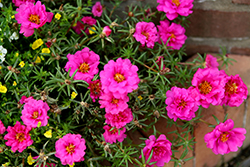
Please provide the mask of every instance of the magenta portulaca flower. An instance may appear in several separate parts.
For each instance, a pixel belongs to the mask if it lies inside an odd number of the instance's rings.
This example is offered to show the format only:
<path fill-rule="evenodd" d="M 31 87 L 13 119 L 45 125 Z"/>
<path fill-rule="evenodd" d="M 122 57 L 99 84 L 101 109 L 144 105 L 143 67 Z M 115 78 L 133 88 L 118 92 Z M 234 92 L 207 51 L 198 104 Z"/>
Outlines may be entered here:
<path fill-rule="evenodd" d="M 112 144 L 117 142 L 117 141 L 121 142 L 125 139 L 127 135 L 125 134 L 126 130 L 126 128 L 124 127 L 120 129 L 119 130 L 116 128 L 115 128 L 112 130 L 111 131 L 112 127 L 108 125 L 105 125 L 103 128 L 105 131 L 103 135 L 103 136 L 105 140 L 105 142 Z M 118 131 L 120 130 L 120 132 Z"/>
<path fill-rule="evenodd" d="M 164 58 L 163 56 L 159 56 L 157 60 L 156 61 L 157 64 L 159 68 L 160 69 L 163 69 L 161 70 L 165 69 Z M 161 63 L 162 65 L 163 63 L 163 67 L 161 68 Z"/>
<path fill-rule="evenodd" d="M 75 80 L 83 80 L 89 83 L 93 78 L 95 74 L 97 74 L 99 70 L 98 71 L 99 59 L 100 59 L 99 55 L 98 55 L 92 51 L 89 51 L 89 48 L 85 48 L 80 51 L 77 51 L 74 55 L 68 54 L 67 56 L 68 60 L 69 60 L 64 68 L 68 72 L 69 68 L 70 70 L 70 76 L 72 76 L 74 72 L 78 69 L 78 70 L 74 77 Z"/>
<path fill-rule="evenodd" d="M 206 143 L 208 148 L 212 149 L 212 151 L 216 154 L 222 154 L 222 155 L 226 154 L 230 152 L 236 152 L 238 149 L 238 147 L 241 147 L 245 138 L 244 134 L 246 134 L 246 130 L 243 128 L 234 128 L 233 130 L 234 124 L 233 120 L 229 119 L 223 123 L 221 123 L 215 127 L 215 129 L 211 132 L 207 133 L 204 137 L 204 139 Z"/>
<path fill-rule="evenodd" d="M 100 17 L 102 15 L 102 11 L 103 12 L 101 3 L 99 1 L 97 2 L 96 2 L 94 6 L 92 8 L 92 14 L 97 17 Z"/>
<path fill-rule="evenodd" d="M 175 121 L 179 118 L 182 120 L 186 120 L 188 121 L 195 117 L 195 113 L 198 109 L 199 108 L 197 103 L 190 94 L 189 90 L 188 90 L 184 88 L 172 87 L 170 91 L 169 89 L 166 93 L 166 97 L 167 97 L 165 102 L 167 105 L 166 109 L 167 111 L 168 116 Z"/>
<path fill-rule="evenodd" d="M 18 151 L 21 152 L 29 146 L 33 144 L 33 139 L 32 141 L 29 132 L 32 128 L 29 126 L 21 125 L 21 123 L 17 121 L 14 127 L 8 126 L 7 131 L 8 133 L 4 136 L 4 140 L 6 140 L 8 141 L 4 143 L 8 146 L 11 146 L 11 150 L 14 152 Z"/>
<path fill-rule="evenodd" d="M 96 24 L 96 19 L 95 19 L 90 16 L 84 16 L 81 20 L 83 23 L 91 26 L 95 24 Z"/>
<path fill-rule="evenodd" d="M 19 102 L 21 103 L 19 104 L 23 104 L 26 103 L 31 99 L 33 99 L 33 96 L 28 97 L 24 96 L 22 96 Z"/>
<path fill-rule="evenodd" d="M 163 134 L 162 134 L 158 137 L 157 141 L 154 135 L 149 136 L 149 137 L 150 138 L 145 141 L 146 145 L 143 149 L 143 153 L 145 157 L 146 160 L 146 162 L 149 157 L 151 153 L 152 149 L 153 150 L 153 154 L 151 159 L 149 163 L 154 162 L 158 162 L 152 165 L 148 165 L 149 167 L 153 167 L 155 165 L 159 167 L 165 166 L 164 165 L 164 164 L 169 162 L 171 158 L 172 153 L 171 148 L 172 143 L 168 140 L 167 140 L 165 135 Z"/>
<path fill-rule="evenodd" d="M 12 0 L 12 1 L 15 5 L 16 6 L 18 7 L 23 4 L 27 2 L 35 3 L 34 2 L 36 1 L 34 0 Z"/>
<path fill-rule="evenodd" d="M 238 74 L 234 76 L 232 75 L 229 77 L 227 77 L 227 81 L 225 85 L 225 92 L 224 97 L 222 100 L 221 105 L 225 104 L 231 107 L 237 107 L 241 105 L 242 103 L 247 97 L 248 92 L 247 87 Z"/>
<path fill-rule="evenodd" d="M 26 38 L 27 37 L 31 36 L 34 32 L 34 29 L 37 29 L 41 27 L 47 22 L 51 22 L 51 21 L 53 17 L 53 13 L 51 12 L 46 12 L 46 10 L 45 5 L 42 5 L 40 1 L 37 1 L 35 5 L 33 3 L 29 2 L 27 2 L 19 6 L 20 7 L 16 9 L 17 13 L 15 16 L 16 19 L 18 24 L 21 24 L 20 31 L 20 33 L 25 33 L 23 34 Z"/>
<path fill-rule="evenodd" d="M 111 92 L 107 92 L 109 93 L 105 93 L 101 96 L 100 97 L 99 103 L 101 104 L 100 108 L 105 108 L 106 113 L 117 114 L 121 111 L 125 111 L 124 110 L 129 107 L 128 106 L 127 102 L 129 101 L 129 97 L 125 94 L 121 95 L 119 98 L 115 98 Z"/>
<path fill-rule="evenodd" d="M 103 29 L 102 34 L 103 34 L 107 37 L 110 35 L 112 31 L 111 30 L 109 27 L 110 26 L 105 26 Z"/>
<path fill-rule="evenodd" d="M 135 37 L 136 41 L 140 42 L 144 48 L 145 44 L 146 44 L 148 48 L 152 48 L 154 47 L 154 43 L 158 41 L 157 30 L 154 24 L 155 23 L 149 22 L 138 22 L 136 25 L 135 29 L 135 33 L 134 33 L 133 37 Z"/>
<path fill-rule="evenodd" d="M 55 147 L 56 151 L 55 156 L 59 158 L 63 166 L 64 165 L 73 165 L 74 162 L 77 162 L 84 161 L 85 150 L 86 148 L 85 143 L 85 139 L 80 137 L 82 136 L 78 134 L 67 134 L 55 142 Z"/>
<path fill-rule="evenodd" d="M 0 119 L 0 134 L 3 134 L 6 130 L 5 126 L 4 125 Z"/>
<path fill-rule="evenodd" d="M 95 99 L 98 99 L 103 93 L 101 84 L 100 80 L 95 80 L 97 81 L 91 81 L 90 80 L 88 89 L 90 90 L 90 97 L 91 97 L 93 102 L 95 102 Z"/>
<path fill-rule="evenodd" d="M 125 109 L 124 111 L 120 111 L 120 112 L 116 114 L 106 113 L 105 115 L 106 121 L 104 122 L 112 126 L 113 127 L 115 127 L 119 129 L 125 126 L 125 125 L 133 120 L 133 116 L 132 112 L 130 108 Z"/>
<path fill-rule="evenodd" d="M 214 105 L 218 105 L 221 104 L 222 100 L 222 99 L 224 96 L 224 92 L 225 92 L 224 88 L 226 80 L 225 73 L 224 71 L 220 71 L 216 68 L 209 68 L 201 69 L 199 68 L 196 73 L 195 73 L 192 81 L 192 85 L 195 87 L 196 91 L 197 94 L 198 92 L 199 98 L 199 105 L 202 105 L 202 107 L 207 108 L 208 108 L 210 104 Z"/>
<path fill-rule="evenodd" d="M 162 38 L 163 43 L 166 44 L 172 48 L 177 50 L 181 48 L 187 38 L 187 37 L 185 34 L 185 27 L 184 29 L 181 25 L 174 23 L 169 24 L 171 23 L 167 20 L 163 20 L 165 21 L 160 21 L 160 25 L 157 26 L 157 27 L 159 31 L 159 41 L 157 41 L 161 44 L 162 43 L 161 40 Z M 168 39 L 169 41 L 167 44 Z M 170 40 L 169 39 L 170 37 Z"/>
<path fill-rule="evenodd" d="M 85 28 L 84 24 L 83 24 L 79 21 L 77 21 L 76 25 L 72 27 L 75 32 L 80 35 L 82 34 L 82 30 L 86 29 Z"/>
<path fill-rule="evenodd" d="M 193 6 L 193 0 L 157 0 L 157 3 L 159 3 L 158 7 L 157 5 L 157 10 L 160 11 L 162 11 L 166 13 L 166 17 L 170 20 L 172 20 L 178 17 L 178 15 L 185 16 L 187 16 L 193 12 L 191 10 Z"/>
<path fill-rule="evenodd" d="M 100 72 L 100 79 L 102 84 L 102 88 L 104 92 L 105 93 L 112 92 L 114 96 L 114 97 L 119 98 L 125 94 L 130 93 L 134 90 L 138 88 L 138 83 L 139 85 L 140 80 L 137 73 L 138 69 L 137 65 L 132 65 L 132 64 L 129 59 L 125 59 L 119 58 L 115 61 L 111 60 L 104 66 L 104 70 Z"/>
<path fill-rule="evenodd" d="M 22 114 L 21 118 L 24 124 L 31 127 L 36 128 L 39 122 L 41 122 L 41 126 L 46 126 L 48 122 L 49 116 L 47 116 L 47 111 L 50 109 L 47 103 L 42 101 L 43 100 L 38 100 L 38 101 L 34 99 L 30 99 L 27 103 L 26 102 L 23 108 L 22 113 Z"/>
<path fill-rule="evenodd" d="M 213 55 L 207 54 L 209 55 L 206 55 L 205 63 L 205 67 L 208 68 L 217 68 L 219 65 L 218 61 L 217 63 L 217 58 L 212 56 Z"/>

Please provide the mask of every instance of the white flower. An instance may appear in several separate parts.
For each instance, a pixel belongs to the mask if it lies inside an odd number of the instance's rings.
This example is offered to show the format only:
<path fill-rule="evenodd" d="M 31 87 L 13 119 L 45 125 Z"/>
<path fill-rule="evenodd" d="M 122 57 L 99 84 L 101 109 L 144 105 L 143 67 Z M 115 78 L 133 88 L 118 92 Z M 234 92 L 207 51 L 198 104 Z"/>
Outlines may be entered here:
<path fill-rule="evenodd" d="M 0 63 L 2 63 L 5 59 L 5 55 L 7 54 L 7 50 L 4 48 L 2 47 L 4 46 L 0 46 Z"/>
<path fill-rule="evenodd" d="M 19 37 L 17 33 L 15 32 L 10 36 L 9 40 L 12 41 L 10 40 L 15 40 L 19 39 Z"/>
<path fill-rule="evenodd" d="M 3 5 L 0 1 L 0 8 L 4 7 L 3 6 Z"/>

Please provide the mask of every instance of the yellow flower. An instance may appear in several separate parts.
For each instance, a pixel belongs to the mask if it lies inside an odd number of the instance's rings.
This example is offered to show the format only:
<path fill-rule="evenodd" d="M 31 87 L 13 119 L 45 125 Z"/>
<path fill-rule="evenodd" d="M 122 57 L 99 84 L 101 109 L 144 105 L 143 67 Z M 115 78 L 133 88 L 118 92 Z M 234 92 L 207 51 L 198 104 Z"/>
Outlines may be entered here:
<path fill-rule="evenodd" d="M 35 161 L 31 155 L 32 154 L 30 154 L 27 159 L 27 163 L 30 165 L 33 165 L 31 164 L 35 163 Z"/>
<path fill-rule="evenodd" d="M 2 66 L 0 66 L 0 71 L 2 68 Z"/>
<path fill-rule="evenodd" d="M 69 167 L 74 167 L 75 163 L 71 164 L 73 165 L 69 165 Z"/>
<path fill-rule="evenodd" d="M 15 57 L 18 57 L 19 55 L 19 53 L 17 51 L 15 54 Z"/>
<path fill-rule="evenodd" d="M 56 19 L 59 20 L 60 20 L 61 16 L 61 14 L 57 13 L 55 16 Z"/>
<path fill-rule="evenodd" d="M 15 80 L 13 83 L 13 86 L 16 86 L 17 84 Z"/>
<path fill-rule="evenodd" d="M 5 86 L 1 85 L 0 86 L 0 93 L 6 93 L 7 92 L 7 88 Z"/>
<path fill-rule="evenodd" d="M 144 98 L 142 96 L 138 96 L 138 99 L 141 100 Z"/>
<path fill-rule="evenodd" d="M 42 51 L 42 53 L 48 53 L 49 54 L 50 53 L 50 49 L 48 48 L 43 48 Z"/>
<path fill-rule="evenodd" d="M 47 138 L 51 138 L 52 136 L 52 130 L 51 129 L 47 131 L 44 133 L 44 136 Z"/>
<path fill-rule="evenodd" d="M 15 17 L 15 15 L 12 15 L 11 18 L 14 19 Z"/>
<path fill-rule="evenodd" d="M 95 34 L 95 32 L 91 30 L 91 29 L 95 30 L 96 32 L 96 28 L 94 27 L 90 27 L 92 28 L 90 29 L 89 30 L 90 35 L 91 34 Z"/>
<path fill-rule="evenodd" d="M 43 43 L 42 39 L 37 39 L 32 45 L 32 49 L 34 50 L 40 47 L 44 42 Z"/>
<path fill-rule="evenodd" d="M 20 67 L 23 68 L 25 64 L 24 61 L 21 61 L 19 64 Z"/>
<path fill-rule="evenodd" d="M 77 93 L 76 92 L 72 92 L 71 97 L 71 99 L 74 99 L 77 95 Z"/>
<path fill-rule="evenodd" d="M 37 63 L 41 63 L 41 59 L 38 55 L 36 58 L 36 60 L 35 58 L 35 56 L 33 60 L 35 60 L 35 61 L 33 62 Z"/>

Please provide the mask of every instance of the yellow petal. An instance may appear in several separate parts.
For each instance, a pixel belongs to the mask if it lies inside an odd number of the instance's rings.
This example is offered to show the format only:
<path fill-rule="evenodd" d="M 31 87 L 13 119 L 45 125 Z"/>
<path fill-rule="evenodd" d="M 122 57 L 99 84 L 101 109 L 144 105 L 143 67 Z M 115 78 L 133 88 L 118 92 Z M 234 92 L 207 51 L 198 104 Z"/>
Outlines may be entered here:
<path fill-rule="evenodd" d="M 52 130 L 51 129 L 47 131 L 44 133 L 44 136 L 47 138 L 51 138 L 52 136 Z"/>
<path fill-rule="evenodd" d="M 30 165 L 33 165 L 31 164 L 35 163 L 35 161 L 31 155 L 29 155 L 27 159 L 27 163 Z"/>

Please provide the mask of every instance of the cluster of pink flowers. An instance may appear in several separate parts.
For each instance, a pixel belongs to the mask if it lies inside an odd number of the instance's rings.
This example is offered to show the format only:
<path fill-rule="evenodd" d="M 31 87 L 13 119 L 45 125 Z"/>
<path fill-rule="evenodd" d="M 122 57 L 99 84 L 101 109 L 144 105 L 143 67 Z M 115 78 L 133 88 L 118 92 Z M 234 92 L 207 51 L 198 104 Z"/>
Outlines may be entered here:
<path fill-rule="evenodd" d="M 178 15 L 185 16 L 187 16 L 193 12 L 191 10 L 193 6 L 193 0 L 157 0 L 157 3 L 159 3 L 158 7 L 157 5 L 157 10 L 160 11 L 162 11 L 166 13 L 166 17 L 170 20 L 172 20 L 178 17 Z"/>
<path fill-rule="evenodd" d="M 92 51 L 89 50 L 89 48 L 85 48 L 80 51 L 77 51 L 74 55 L 68 54 L 67 57 L 69 61 L 67 63 L 64 68 L 68 72 L 70 69 L 70 76 L 72 76 L 74 72 L 78 69 L 74 77 L 75 80 L 83 80 L 89 83 L 93 78 L 95 74 L 97 74 L 99 70 L 98 71 L 99 59 L 100 59 L 99 55 L 98 55 Z"/>
<path fill-rule="evenodd" d="M 172 143 L 168 140 L 164 134 L 162 134 L 158 137 L 157 141 L 154 135 L 149 136 L 149 137 L 150 138 L 145 141 L 146 145 L 143 149 L 143 155 L 145 156 L 146 162 L 150 156 L 152 150 L 153 152 L 153 154 L 151 159 L 149 162 L 149 163 L 153 162 L 157 162 L 155 164 L 151 165 L 146 165 L 150 167 L 156 166 L 155 165 L 160 167 L 164 166 L 164 164 L 169 162 L 171 158 L 172 153 L 171 148 Z"/>
<path fill-rule="evenodd" d="M 106 114 L 105 113 L 106 123 L 112 126 L 108 126 L 104 127 L 105 131 L 104 135 L 103 135 L 106 142 L 116 142 L 116 140 L 121 141 L 127 136 L 122 134 L 124 134 L 126 129 L 124 126 L 133 120 L 133 115 L 131 110 L 128 106 L 127 102 L 130 100 L 127 94 L 138 88 L 138 83 L 139 85 L 140 80 L 137 73 L 138 69 L 134 64 L 133 66 L 129 59 L 118 58 L 116 61 L 111 60 L 104 66 L 104 70 L 100 72 L 100 79 L 103 93 L 100 97 L 99 103 L 101 104 L 100 108 L 105 108 Z M 111 131 L 107 132 L 107 129 L 111 129 L 113 127 L 115 129 Z M 120 129 L 120 133 L 118 133 L 118 129 Z"/>
<path fill-rule="evenodd" d="M 223 123 L 221 123 L 214 128 L 212 132 L 206 134 L 204 138 L 205 142 L 207 143 L 207 147 L 212 149 L 212 151 L 216 154 L 222 154 L 222 155 L 226 154 L 230 152 L 234 152 L 238 151 L 238 147 L 241 147 L 245 138 L 244 134 L 246 134 L 246 130 L 243 128 L 234 128 L 233 130 L 234 124 L 234 123 L 230 118 Z"/>
<path fill-rule="evenodd" d="M 143 22 L 138 22 L 136 25 L 134 36 L 136 40 L 142 44 L 142 46 L 148 45 L 147 46 L 148 48 L 152 48 L 154 47 L 154 43 L 158 41 L 161 45 L 161 40 L 162 40 L 164 44 L 168 46 L 172 49 L 177 49 L 177 50 L 181 48 L 187 38 L 185 35 L 185 29 L 180 25 L 175 23 L 171 23 L 171 26 L 169 21 L 165 20 L 166 21 L 160 21 L 160 25 L 157 26 L 159 31 L 157 33 L 157 30 L 154 24 L 155 23 L 149 22 L 151 23 Z"/>
<path fill-rule="evenodd" d="M 55 142 L 55 146 L 56 152 L 55 156 L 59 158 L 60 158 L 62 164 L 65 165 L 73 165 L 74 162 L 79 162 L 84 161 L 85 149 L 86 149 L 85 140 L 83 137 L 82 139 L 80 134 L 67 134 Z"/>
<path fill-rule="evenodd" d="M 47 22 L 51 22 L 51 21 L 53 17 L 53 13 L 51 12 L 46 12 L 46 10 L 45 5 L 42 5 L 40 1 L 37 1 L 36 4 L 31 3 L 34 1 L 27 1 L 24 3 L 20 3 L 23 1 L 19 1 L 17 0 L 15 4 L 21 5 L 16 9 L 17 13 L 15 16 L 17 23 L 21 24 L 20 33 L 24 33 L 24 36 L 28 37 L 32 35 L 34 33 L 34 29 L 37 29 L 41 27 Z"/>
<path fill-rule="evenodd" d="M 77 21 L 76 27 L 75 25 L 73 28 L 77 34 L 80 34 L 78 35 L 82 34 L 82 30 L 83 31 L 87 34 L 89 34 L 89 27 L 90 27 L 96 24 L 96 19 L 95 19 L 90 16 L 85 16 L 80 20 L 83 22 Z"/>

